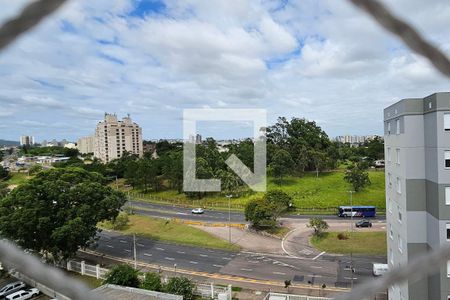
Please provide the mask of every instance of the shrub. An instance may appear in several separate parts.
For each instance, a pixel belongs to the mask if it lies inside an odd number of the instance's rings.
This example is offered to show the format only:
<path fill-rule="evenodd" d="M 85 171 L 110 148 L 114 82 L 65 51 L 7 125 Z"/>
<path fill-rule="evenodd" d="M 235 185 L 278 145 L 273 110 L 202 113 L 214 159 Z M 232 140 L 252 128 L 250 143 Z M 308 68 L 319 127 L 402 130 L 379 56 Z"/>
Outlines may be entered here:
<path fill-rule="evenodd" d="M 116 265 L 107 273 L 106 278 L 103 283 L 106 284 L 112 284 L 131 287 L 139 287 L 140 284 L 138 276 L 138 271 L 128 265 Z"/>
<path fill-rule="evenodd" d="M 120 213 L 116 218 L 115 220 L 111 222 L 111 226 L 113 230 L 121 230 L 126 229 L 127 225 L 128 227 L 129 219 L 128 214 L 124 213 Z"/>
<path fill-rule="evenodd" d="M 191 300 L 195 297 L 194 296 L 193 294 L 196 287 L 194 283 L 189 279 L 184 277 L 171 277 L 167 283 L 164 287 L 164 291 L 168 293 L 184 296 L 183 297 L 184 300 Z"/>
<path fill-rule="evenodd" d="M 349 237 L 344 233 L 339 233 L 337 236 L 338 239 L 341 240 L 347 240 Z"/>
<path fill-rule="evenodd" d="M 145 277 L 140 287 L 143 289 L 155 291 L 162 291 L 161 277 L 158 273 L 150 272 L 145 274 Z"/>

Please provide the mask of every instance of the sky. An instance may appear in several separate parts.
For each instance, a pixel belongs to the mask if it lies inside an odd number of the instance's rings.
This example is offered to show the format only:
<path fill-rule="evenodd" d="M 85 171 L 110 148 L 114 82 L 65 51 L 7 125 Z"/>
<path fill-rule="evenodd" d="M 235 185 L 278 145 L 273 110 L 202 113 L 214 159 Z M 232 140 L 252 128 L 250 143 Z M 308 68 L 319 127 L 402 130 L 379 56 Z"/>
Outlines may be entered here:
<path fill-rule="evenodd" d="M 37 141 L 65 138 L 74 141 L 80 137 L 93 134 L 96 124 L 108 112 L 123 117 L 129 114 L 143 129 L 144 139 L 181 138 L 183 108 L 255 108 L 267 110 L 269 124 L 273 124 L 279 116 L 305 118 L 316 121 L 331 137 L 348 134 L 357 135 L 382 134 L 382 109 L 403 98 L 424 96 L 441 91 L 450 91 L 450 81 L 441 75 L 424 59 L 412 53 L 395 37 L 383 30 L 368 16 L 343 0 L 264 0 L 260 1 L 234 0 L 113 0 L 78 1 L 71 0 L 63 8 L 22 37 L 0 54 L 0 139 L 18 140 L 20 135 L 33 135 Z M 433 43 L 450 56 L 450 3 L 446 0 L 397 0 L 385 2 L 395 13 L 410 22 Z M 217 138 L 249 137 L 251 122 L 232 123 L 227 122 L 225 126 L 213 123 L 199 126 L 200 134 Z M 0 23 L 11 18 L 29 1 L 21 0 L 0 0 Z"/>

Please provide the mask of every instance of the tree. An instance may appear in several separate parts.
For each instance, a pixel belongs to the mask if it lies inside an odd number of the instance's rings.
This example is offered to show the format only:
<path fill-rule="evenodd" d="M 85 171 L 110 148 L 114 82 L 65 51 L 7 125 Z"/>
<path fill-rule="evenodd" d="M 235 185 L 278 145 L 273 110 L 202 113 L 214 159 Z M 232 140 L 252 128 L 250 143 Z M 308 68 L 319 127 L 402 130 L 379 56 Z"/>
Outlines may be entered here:
<path fill-rule="evenodd" d="M 182 192 L 183 184 L 183 155 L 182 151 L 177 150 L 166 154 L 166 155 L 160 157 L 162 173 L 170 182 L 171 187 L 176 189 L 180 193 Z"/>
<path fill-rule="evenodd" d="M 309 224 L 306 226 L 309 228 L 313 228 L 314 230 L 314 235 L 319 236 L 327 229 L 329 228 L 329 224 L 328 226 L 327 222 L 320 218 L 314 217 L 309 220 Z"/>
<path fill-rule="evenodd" d="M 245 207 L 245 215 L 246 221 L 250 221 L 255 228 L 271 228 L 276 227 L 277 223 L 277 219 L 280 212 L 279 207 L 277 204 L 270 202 L 265 199 L 255 199 L 248 202 Z"/>
<path fill-rule="evenodd" d="M 131 287 L 139 287 L 140 284 L 138 276 L 138 271 L 128 265 L 122 264 L 124 265 L 117 265 L 112 268 L 107 274 L 103 284 L 112 284 Z"/>
<path fill-rule="evenodd" d="M 9 192 L 8 184 L 4 182 L 0 182 L 0 199 L 4 198 Z"/>
<path fill-rule="evenodd" d="M 43 169 L 44 168 L 40 165 L 38 164 L 34 164 L 36 165 L 31 166 L 28 173 L 30 174 L 28 175 L 34 175 L 42 171 Z"/>
<path fill-rule="evenodd" d="M 140 286 L 140 288 L 155 291 L 162 291 L 162 289 L 161 276 L 157 273 L 153 272 L 149 272 L 145 274 L 145 277 L 143 281 Z"/>
<path fill-rule="evenodd" d="M 226 193 L 228 193 L 235 192 L 236 188 L 241 184 L 241 180 L 240 179 L 235 173 L 227 170 L 218 170 L 216 173 L 216 177 L 218 177 L 221 181 L 221 190 Z"/>
<path fill-rule="evenodd" d="M 0 166 L 0 180 L 5 180 L 9 178 L 9 174 L 10 175 L 8 170 L 4 168 L 2 167 L 4 166 Z"/>
<path fill-rule="evenodd" d="M 288 194 L 281 190 L 273 190 L 266 192 L 266 193 L 264 197 L 268 202 L 275 204 L 280 207 L 280 211 L 284 211 L 288 209 L 292 206 L 292 197 L 288 195 Z"/>
<path fill-rule="evenodd" d="M 193 294 L 196 287 L 194 283 L 189 279 L 185 277 L 171 277 L 165 286 L 164 289 L 165 292 L 169 293 L 183 296 L 183 300 L 191 300 L 194 298 L 194 294 Z"/>
<path fill-rule="evenodd" d="M 283 176 L 284 176 L 290 173 L 294 164 L 294 162 L 291 156 L 288 151 L 284 150 L 278 150 L 275 154 L 271 163 L 270 166 L 272 170 L 274 177 L 278 178 L 279 182 L 280 183 L 281 183 Z"/>
<path fill-rule="evenodd" d="M 51 254 L 55 261 L 71 257 L 75 254 L 80 247 L 84 247 L 94 242 L 94 238 L 97 232 L 97 222 L 114 219 L 118 214 L 126 199 L 124 194 L 106 185 L 106 181 L 103 176 L 97 173 L 91 173 L 81 168 L 56 168 L 38 173 L 35 177 L 16 188 L 7 196 L 0 201 L 0 235 L 13 240 L 25 249 L 30 249 L 47 254 Z"/>
<path fill-rule="evenodd" d="M 344 180 L 345 180 L 352 185 L 355 192 L 359 192 L 367 186 L 371 184 L 371 183 L 368 172 L 367 171 L 367 167 L 366 165 L 362 163 L 357 163 L 359 164 L 353 164 L 347 168 L 346 172 L 344 176 Z"/>

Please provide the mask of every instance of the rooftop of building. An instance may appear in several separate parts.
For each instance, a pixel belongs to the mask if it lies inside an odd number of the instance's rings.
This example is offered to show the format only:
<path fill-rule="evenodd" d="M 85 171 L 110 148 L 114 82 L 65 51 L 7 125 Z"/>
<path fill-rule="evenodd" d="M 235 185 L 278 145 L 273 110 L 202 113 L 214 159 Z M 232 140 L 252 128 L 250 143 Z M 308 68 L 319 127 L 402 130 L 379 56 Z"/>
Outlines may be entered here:
<path fill-rule="evenodd" d="M 98 296 L 103 296 L 108 299 L 115 300 L 149 300 L 183 300 L 182 296 L 164 293 L 135 288 L 120 286 L 118 285 L 106 284 L 92 291 L 92 292 Z"/>

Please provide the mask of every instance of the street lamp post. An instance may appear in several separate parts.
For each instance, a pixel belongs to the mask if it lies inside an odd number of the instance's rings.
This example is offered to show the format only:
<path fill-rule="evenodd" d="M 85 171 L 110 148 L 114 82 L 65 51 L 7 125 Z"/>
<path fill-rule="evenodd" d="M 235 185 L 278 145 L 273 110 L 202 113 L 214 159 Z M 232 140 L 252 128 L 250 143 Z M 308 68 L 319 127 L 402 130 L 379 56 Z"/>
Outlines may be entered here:
<path fill-rule="evenodd" d="M 230 245 L 232 243 L 231 238 L 231 201 L 232 195 L 230 194 L 225 196 L 228 198 L 228 219 L 229 235 L 229 241 Z"/>
<path fill-rule="evenodd" d="M 351 217 L 351 234 L 353 237 L 353 209 L 352 196 L 354 192 L 355 191 L 348 191 L 350 195 L 350 199 Z M 353 261 L 352 252 L 351 250 L 350 257 L 350 262 L 351 280 L 351 288 L 353 289 L 354 272 Z"/>
<path fill-rule="evenodd" d="M 177 265 L 175 262 L 174 266 L 175 274 L 175 278 L 177 275 Z"/>

